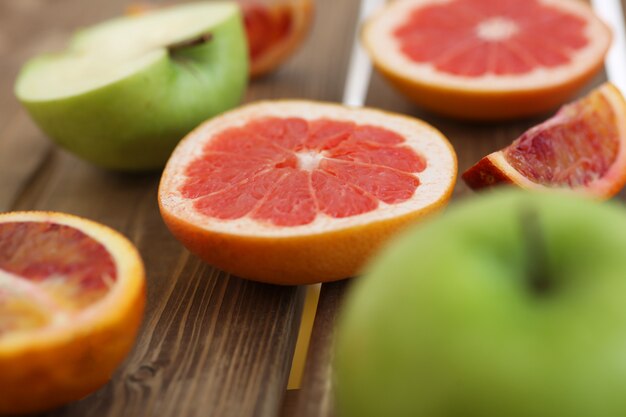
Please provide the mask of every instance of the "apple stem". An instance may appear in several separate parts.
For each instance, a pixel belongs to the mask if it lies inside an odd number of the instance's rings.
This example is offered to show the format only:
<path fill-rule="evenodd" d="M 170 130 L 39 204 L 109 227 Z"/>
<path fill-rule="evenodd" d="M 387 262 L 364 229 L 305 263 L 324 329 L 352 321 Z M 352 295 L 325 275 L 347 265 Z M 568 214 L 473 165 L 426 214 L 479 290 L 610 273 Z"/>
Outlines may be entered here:
<path fill-rule="evenodd" d="M 526 245 L 527 261 L 527 275 L 529 285 L 533 292 L 539 294 L 545 294 L 551 289 L 552 283 L 548 275 L 547 261 L 546 254 L 547 254 L 545 242 L 538 213 L 535 209 L 528 207 L 522 211 L 521 220 L 524 237 L 524 241 Z"/>
<path fill-rule="evenodd" d="M 186 39 L 182 41 L 171 44 L 167 47 L 170 54 L 174 54 L 179 51 L 188 48 L 196 46 L 202 45 L 212 40 L 213 36 L 211 33 L 205 33 L 190 39 Z"/>

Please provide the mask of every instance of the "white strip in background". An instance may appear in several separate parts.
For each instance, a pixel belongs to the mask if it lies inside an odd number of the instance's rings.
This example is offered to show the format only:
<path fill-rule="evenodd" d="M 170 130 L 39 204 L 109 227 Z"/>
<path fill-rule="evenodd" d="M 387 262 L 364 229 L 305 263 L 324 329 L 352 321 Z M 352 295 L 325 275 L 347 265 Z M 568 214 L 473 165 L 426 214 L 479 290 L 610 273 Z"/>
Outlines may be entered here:
<path fill-rule="evenodd" d="M 369 86 L 372 69 L 372 65 L 370 60 L 360 42 L 360 32 L 362 24 L 366 18 L 372 14 L 376 10 L 384 5 L 385 0 L 362 0 L 359 12 L 358 20 L 354 36 L 350 62 L 345 85 L 343 100 L 344 105 L 359 107 L 364 106 Z"/>
<path fill-rule="evenodd" d="M 374 11 L 384 5 L 385 0 L 361 0 L 358 18 L 356 25 L 349 65 L 344 88 L 343 105 L 362 107 L 365 103 L 369 87 L 372 69 L 372 64 L 360 42 L 360 32 L 363 21 Z M 312 330 L 317 310 L 321 285 L 317 284 L 307 286 L 305 301 L 288 381 L 287 390 L 300 389 L 306 361 Z"/>
<path fill-rule="evenodd" d="M 626 33 L 624 23 L 624 15 L 622 5 L 620 0 L 592 0 L 591 3 L 596 13 L 610 26 L 613 33 L 613 42 L 606 59 L 605 66 L 608 80 L 618 87 L 624 95 L 626 92 Z"/>

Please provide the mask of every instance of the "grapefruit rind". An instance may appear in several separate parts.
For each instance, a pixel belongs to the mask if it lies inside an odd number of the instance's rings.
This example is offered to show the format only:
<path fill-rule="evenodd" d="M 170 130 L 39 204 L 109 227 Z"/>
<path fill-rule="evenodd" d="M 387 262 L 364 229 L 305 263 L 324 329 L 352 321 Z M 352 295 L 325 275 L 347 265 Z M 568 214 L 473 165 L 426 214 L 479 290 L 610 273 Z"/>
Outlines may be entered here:
<path fill-rule="evenodd" d="M 453 148 L 444 136 L 431 126 L 418 120 L 370 109 L 354 109 L 332 104 L 285 100 L 252 104 L 230 112 L 207 122 L 198 128 L 180 143 L 166 166 L 159 189 L 159 205 L 164 221 L 176 238 L 191 251 L 212 265 L 241 277 L 263 282 L 290 285 L 338 280 L 358 274 L 365 263 L 385 240 L 410 223 L 443 207 L 450 198 L 456 180 L 457 162 Z M 421 183 L 412 198 L 404 202 L 388 205 L 380 202 L 379 208 L 373 211 L 345 218 L 333 218 L 320 213 L 311 224 L 289 227 L 280 227 L 247 218 L 232 220 L 221 220 L 202 215 L 193 206 L 193 200 L 184 198 L 179 191 L 185 180 L 185 169 L 189 163 L 202 155 L 203 148 L 212 136 L 225 129 L 240 126 L 262 117 L 299 117 L 309 120 L 324 118 L 378 126 L 394 131 L 407 138 L 403 146 L 408 146 L 427 159 L 427 168 L 417 175 Z"/>
<path fill-rule="evenodd" d="M 602 94 L 607 100 L 616 117 L 618 134 L 620 142 L 619 151 L 613 163 L 607 172 L 600 178 L 583 187 L 573 189 L 564 187 L 554 188 L 531 181 L 509 164 L 502 150 L 489 154 L 463 174 L 463 179 L 471 188 L 478 189 L 500 184 L 512 184 L 527 189 L 543 189 L 558 190 L 564 192 L 580 193 L 589 196 L 599 198 L 609 198 L 618 192 L 626 182 L 626 102 L 618 89 L 609 82 L 598 88 L 597 93 Z"/>
<path fill-rule="evenodd" d="M 505 119 L 533 115 L 551 110 L 564 102 L 589 81 L 603 67 L 603 61 L 611 42 L 611 32 L 608 26 L 594 15 L 589 6 L 580 1 L 540 0 L 543 4 L 555 6 L 582 18 L 588 22 L 585 33 L 590 43 L 573 54 L 569 65 L 552 68 L 540 67 L 526 74 L 513 76 L 489 74 L 477 77 L 460 76 L 437 71 L 428 63 L 421 64 L 412 60 L 401 51 L 400 44 L 393 36 L 394 30 L 403 23 L 414 8 L 442 2 L 439 0 L 409 0 L 393 2 L 376 13 L 367 21 L 362 32 L 362 41 L 376 68 L 400 91 L 419 105 L 445 115 L 466 119 L 488 120 Z"/>
<path fill-rule="evenodd" d="M 68 317 L 54 317 L 47 326 L 3 334 L 0 340 L 0 414 L 26 413 L 46 410 L 81 398 L 105 384 L 131 349 L 141 322 L 145 303 L 145 274 L 143 264 L 135 247 L 122 235 L 107 227 L 91 221 L 67 214 L 48 212 L 13 212 L 0 215 L 0 222 L 50 222 L 76 228 L 103 245 L 115 260 L 118 278 L 107 294 L 93 304 Z M 0 271 L 8 279 L 17 279 L 4 271 Z"/>

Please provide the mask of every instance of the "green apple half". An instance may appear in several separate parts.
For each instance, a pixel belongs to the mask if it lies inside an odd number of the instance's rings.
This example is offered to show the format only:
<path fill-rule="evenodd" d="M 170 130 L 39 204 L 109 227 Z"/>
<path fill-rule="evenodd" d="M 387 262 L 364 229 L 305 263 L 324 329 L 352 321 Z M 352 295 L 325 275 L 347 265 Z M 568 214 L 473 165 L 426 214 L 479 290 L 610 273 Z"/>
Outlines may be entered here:
<path fill-rule="evenodd" d="M 239 8 L 235 2 L 199 2 L 154 11 L 138 16 L 121 17 L 78 32 L 65 52 L 37 57 L 26 64 L 19 75 L 15 89 L 17 96 L 43 131 L 60 145 L 83 158 L 106 168 L 122 170 L 143 170 L 161 167 L 179 140 L 202 121 L 237 105 L 246 89 L 248 67 L 247 46 Z"/>
<path fill-rule="evenodd" d="M 620 206 L 600 203 L 562 195 L 536 195 L 507 191 L 479 197 L 453 208 L 439 218 L 412 231 L 397 241 L 371 266 L 369 273 L 356 283 L 339 320 L 335 362 L 338 417 L 626 417 L 626 210 Z"/>

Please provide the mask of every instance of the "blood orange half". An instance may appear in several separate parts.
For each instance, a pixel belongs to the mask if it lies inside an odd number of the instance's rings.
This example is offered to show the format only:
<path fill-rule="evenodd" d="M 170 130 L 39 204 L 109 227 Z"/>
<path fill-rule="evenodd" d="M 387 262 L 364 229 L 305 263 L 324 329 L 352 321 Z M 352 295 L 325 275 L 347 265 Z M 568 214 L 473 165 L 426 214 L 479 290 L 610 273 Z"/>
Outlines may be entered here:
<path fill-rule="evenodd" d="M 249 71 L 251 77 L 259 77 L 274 70 L 293 53 L 304 40 L 309 31 L 314 14 L 314 5 L 313 0 L 238 0 L 242 10 L 244 24 L 248 42 L 250 65 Z M 159 7 L 177 3 L 174 1 L 158 4 L 140 1 L 131 4 L 127 9 L 127 14 L 135 15 L 142 14 Z"/>
<path fill-rule="evenodd" d="M 477 189 L 499 184 L 514 184 L 527 189 L 562 188 L 601 198 L 609 198 L 618 192 L 626 182 L 626 104 L 622 95 L 613 85 L 607 83 L 592 92 L 586 97 L 565 106 L 554 116 L 545 122 L 529 130 L 507 147 L 485 157 L 463 174 L 463 178 L 470 187 Z"/>
<path fill-rule="evenodd" d="M 28 413 L 46 410 L 81 398 L 95 390 L 108 381 L 114 371 L 130 350 L 140 323 L 145 301 L 144 267 L 135 248 L 122 236 L 108 228 L 90 221 L 64 214 L 39 212 L 0 213 L 0 414 Z"/>
<path fill-rule="evenodd" d="M 450 144 L 437 130 L 418 120 L 369 109 L 355 109 L 336 105 L 302 101 L 278 101 L 253 104 L 215 118 L 201 126 L 180 143 L 165 168 L 159 191 L 159 203 L 164 220 L 175 236 L 192 251 L 213 265 L 239 276 L 255 280 L 283 284 L 298 284 L 335 280 L 355 275 L 378 246 L 397 230 L 419 217 L 440 207 L 449 199 L 456 177 L 456 157 Z"/>
<path fill-rule="evenodd" d="M 263 75 L 273 70 L 292 54 L 303 41 L 310 28 L 314 12 L 313 0 L 240 0 L 243 10 L 245 27 L 249 45 L 250 61 L 250 76 L 255 77 Z"/>
<path fill-rule="evenodd" d="M 377 68 L 396 86 L 421 106 L 446 115 L 469 119 L 500 119 L 530 115 L 550 110 L 566 101 L 600 69 L 612 38 L 608 27 L 596 17 L 590 7 L 582 2 L 569 0 L 406 0 L 393 2 L 368 22 L 363 32 L 363 41 Z"/>

